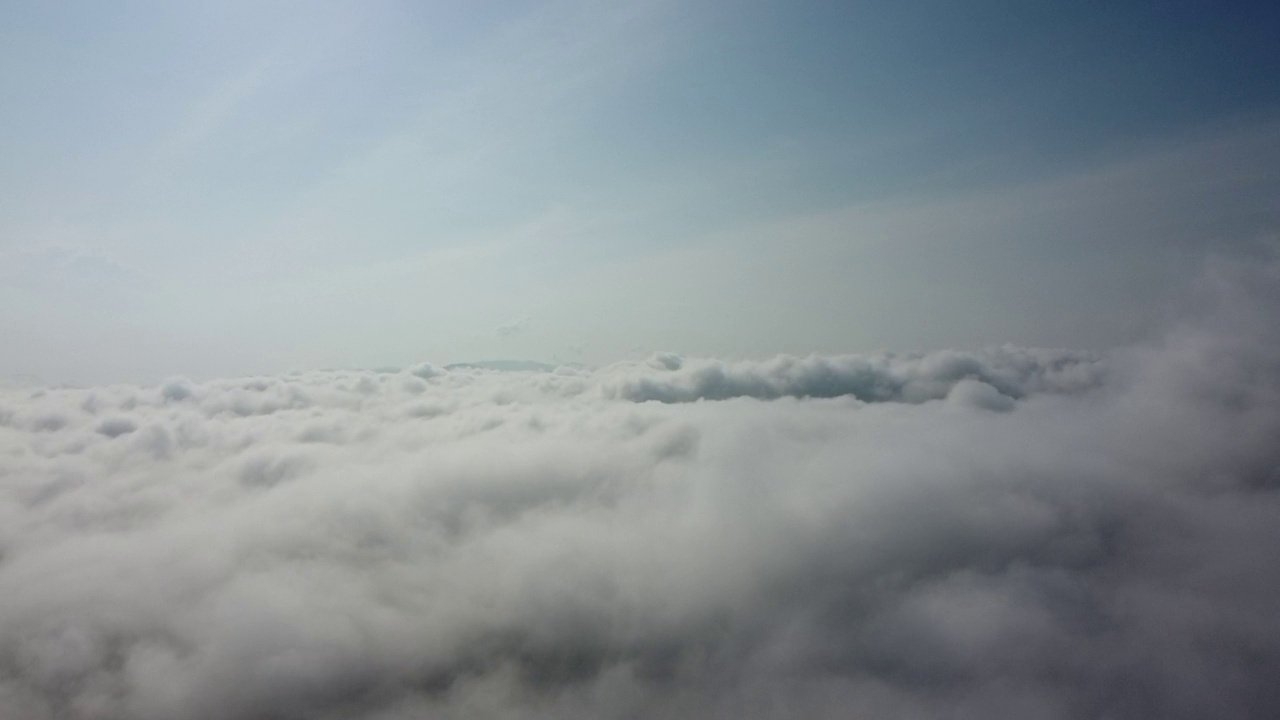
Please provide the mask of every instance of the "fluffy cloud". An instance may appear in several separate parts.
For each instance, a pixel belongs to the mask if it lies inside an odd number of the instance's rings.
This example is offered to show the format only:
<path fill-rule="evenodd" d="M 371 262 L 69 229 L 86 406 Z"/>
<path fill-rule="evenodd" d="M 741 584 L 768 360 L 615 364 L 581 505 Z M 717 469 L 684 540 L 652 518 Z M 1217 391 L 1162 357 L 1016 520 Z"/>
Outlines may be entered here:
<path fill-rule="evenodd" d="M 788 358 L 734 364 L 669 355 L 594 371 L 502 372 L 420 365 L 398 373 L 324 372 L 143 387 L 8 389 L 0 399 L 0 715 L 16 718 L 156 718 L 683 717 L 1273 717 L 1279 714 L 1280 590 L 1280 339 L 1274 322 L 1280 273 L 1221 267 L 1202 313 L 1155 343 L 1106 355 L 1004 348 L 978 353 Z"/>
<path fill-rule="evenodd" d="M 646 368 L 672 371 L 664 374 L 635 372 L 647 366 L 619 366 L 604 390 L 607 395 L 639 402 L 654 400 L 669 403 L 749 397 L 770 400 L 782 397 L 819 398 L 850 396 L 866 402 L 922 402 L 946 397 L 959 384 L 972 389 L 975 382 L 1010 400 L 1037 393 L 1081 392 L 1100 384 L 1105 366 L 1097 354 L 1006 346 L 977 353 L 946 351 L 911 356 L 883 355 L 811 356 L 804 358 L 784 356 L 761 362 L 726 363 L 715 360 L 689 360 L 667 353 L 653 355 Z"/>

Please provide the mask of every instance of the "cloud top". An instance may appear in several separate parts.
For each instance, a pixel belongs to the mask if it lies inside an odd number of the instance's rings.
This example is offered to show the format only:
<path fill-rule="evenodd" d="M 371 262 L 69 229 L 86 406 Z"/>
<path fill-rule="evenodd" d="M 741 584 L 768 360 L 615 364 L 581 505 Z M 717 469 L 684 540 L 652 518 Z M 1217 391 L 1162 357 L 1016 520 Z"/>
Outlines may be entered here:
<path fill-rule="evenodd" d="M 0 389 L 0 705 L 11 717 L 110 719 L 517 717 L 783 718 L 788 717 L 1275 717 L 1280 711 L 1273 680 L 1280 671 L 1280 572 L 1272 557 L 1280 539 L 1280 346 L 1272 320 L 1275 271 L 1222 267 L 1206 286 L 1213 299 L 1159 342 L 1106 355 L 1003 347 L 983 352 L 791 358 L 739 363 L 659 354 L 647 362 L 549 373 L 509 373 L 419 365 L 397 373 L 337 371 L 195 382 L 177 378 L 155 387 Z"/>
<path fill-rule="evenodd" d="M 769 360 L 728 363 L 711 359 L 687 360 L 671 353 L 656 353 L 646 365 L 622 366 L 606 373 L 605 394 L 637 402 L 654 401 L 672 403 L 749 397 L 768 400 L 784 397 L 823 398 L 850 396 L 866 402 L 904 402 L 917 403 L 946 397 L 957 383 L 977 380 L 1012 400 L 1033 394 L 1082 392 L 1101 384 L 1106 364 L 1096 353 L 1003 346 L 978 353 L 948 351 L 902 356 L 891 354 L 793 357 L 784 355 Z M 650 368 L 664 372 L 642 372 Z"/>

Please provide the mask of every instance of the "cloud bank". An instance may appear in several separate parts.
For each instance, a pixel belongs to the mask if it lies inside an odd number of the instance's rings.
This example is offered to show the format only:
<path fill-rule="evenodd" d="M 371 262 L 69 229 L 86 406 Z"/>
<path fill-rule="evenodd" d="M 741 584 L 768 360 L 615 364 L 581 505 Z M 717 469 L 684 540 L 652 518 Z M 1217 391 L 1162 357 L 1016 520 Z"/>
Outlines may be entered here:
<path fill-rule="evenodd" d="M 654 354 L 647 367 L 672 372 L 664 374 L 638 373 L 628 365 L 617 366 L 605 386 L 606 395 L 638 402 L 653 401 L 672 403 L 747 397 L 768 400 L 784 397 L 827 398 L 850 396 L 866 402 L 920 402 L 945 398 L 961 384 L 970 395 L 975 387 L 986 386 L 986 393 L 1016 400 L 1033 394 L 1080 392 L 1099 385 L 1106 366 L 1098 354 L 1006 346 L 977 353 L 946 351 L 901 357 L 894 354 L 796 357 L 780 356 L 767 361 L 727 363 L 715 360 L 688 361 L 671 353 Z"/>
<path fill-rule="evenodd" d="M 1209 273 L 1200 310 L 1157 342 L 1101 355 L 1004 347 L 981 353 L 786 358 L 736 364 L 659 354 L 647 362 L 540 374 L 418 365 L 399 372 L 321 372 L 200 382 L 176 378 L 158 386 L 0 390 L 0 716 L 26 719 L 477 718 L 789 718 L 793 717 L 1262 718 L 1280 716 L 1280 566 L 1273 560 L 1280 532 L 1280 272 L 1221 265 Z"/>

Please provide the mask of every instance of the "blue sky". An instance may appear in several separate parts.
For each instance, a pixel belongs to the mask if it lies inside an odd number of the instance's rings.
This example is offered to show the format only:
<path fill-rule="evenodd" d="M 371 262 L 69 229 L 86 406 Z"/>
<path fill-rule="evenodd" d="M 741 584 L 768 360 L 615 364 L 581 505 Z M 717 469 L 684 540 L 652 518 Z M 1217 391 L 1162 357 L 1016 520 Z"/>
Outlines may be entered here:
<path fill-rule="evenodd" d="M 5 3 L 0 13 L 0 338 L 0 375 L 79 383 L 280 371 L 294 367 L 398 365 L 505 357 L 600 363 L 659 350 L 722 356 L 982 346 L 1000 342 L 1102 348 L 1140 338 L 1165 318 L 1206 255 L 1264 253 L 1280 229 L 1280 11 L 1267 3 L 751 2 L 594 3 L 238 2 Z"/>

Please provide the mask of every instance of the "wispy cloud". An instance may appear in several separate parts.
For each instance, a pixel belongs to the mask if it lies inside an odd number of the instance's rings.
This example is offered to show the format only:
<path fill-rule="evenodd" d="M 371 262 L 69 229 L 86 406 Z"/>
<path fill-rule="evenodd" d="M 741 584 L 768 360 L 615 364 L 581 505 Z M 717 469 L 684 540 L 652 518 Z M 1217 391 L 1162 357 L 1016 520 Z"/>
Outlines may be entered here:
<path fill-rule="evenodd" d="M 530 318 L 526 316 L 498 326 L 496 330 L 497 334 L 501 337 L 510 337 L 522 333 L 528 326 Z"/>
<path fill-rule="evenodd" d="M 203 144 L 243 107 L 270 84 L 277 69 L 276 57 L 264 57 L 255 61 L 245 70 L 222 81 L 195 103 L 178 126 L 157 144 L 157 157 L 159 163 L 170 163 L 179 161 Z"/>

